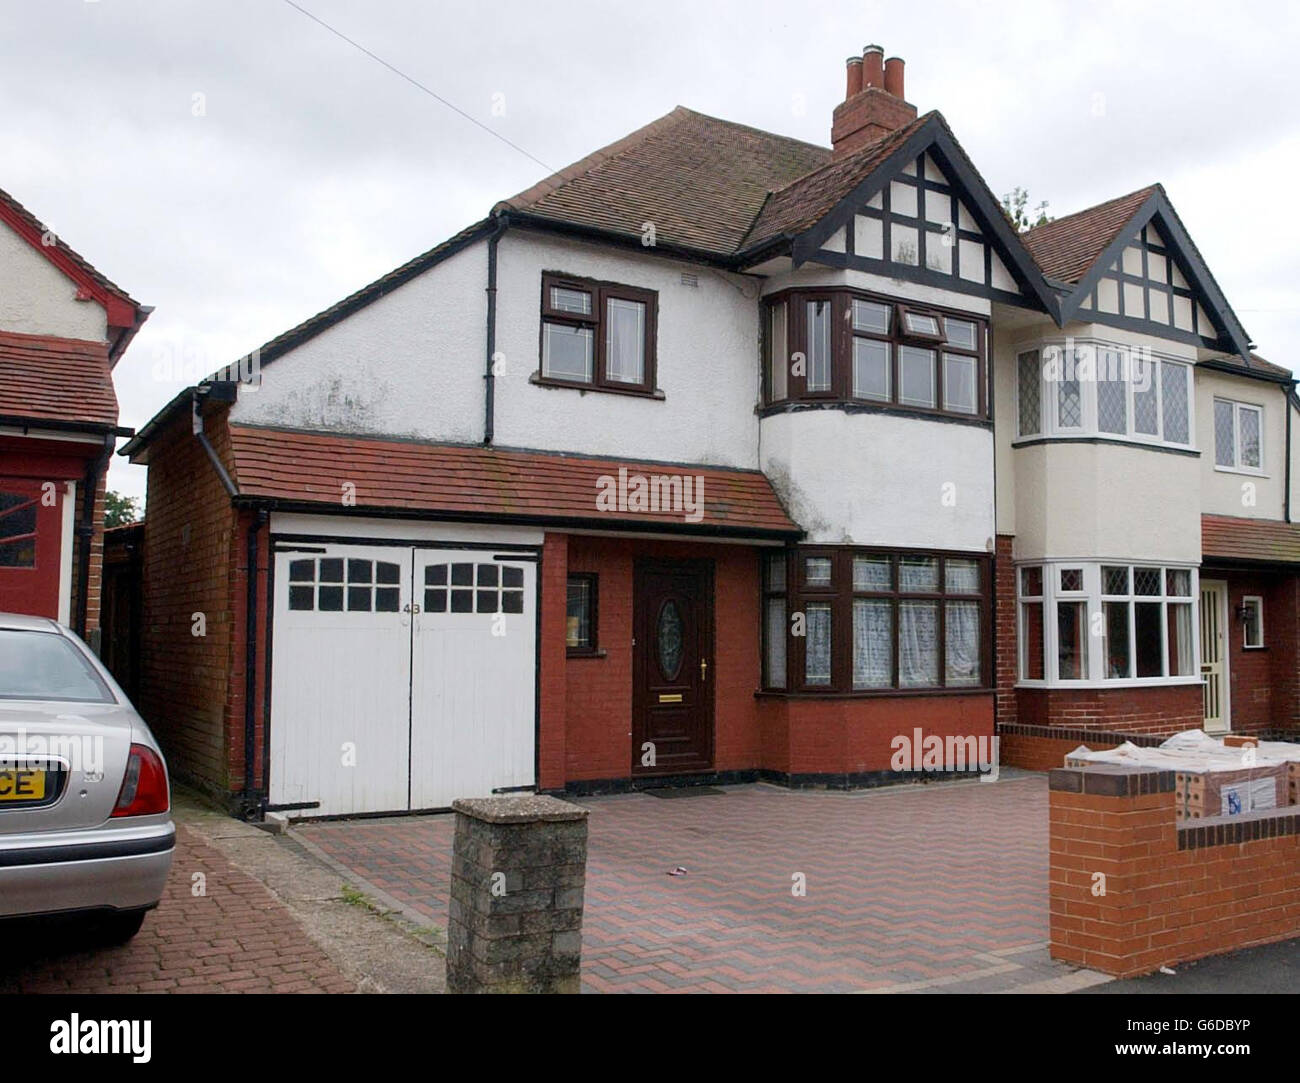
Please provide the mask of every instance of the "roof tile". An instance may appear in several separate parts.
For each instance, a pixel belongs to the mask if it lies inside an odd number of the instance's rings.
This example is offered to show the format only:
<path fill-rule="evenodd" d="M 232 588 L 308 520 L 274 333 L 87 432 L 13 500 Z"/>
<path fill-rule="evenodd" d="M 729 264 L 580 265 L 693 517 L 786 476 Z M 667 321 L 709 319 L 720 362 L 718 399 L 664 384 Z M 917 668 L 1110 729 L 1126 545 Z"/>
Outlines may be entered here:
<path fill-rule="evenodd" d="M 1143 204 L 1160 186 L 1152 185 L 1124 196 L 1116 198 L 1034 228 L 1022 234 L 1021 239 L 1047 278 L 1075 284 L 1087 273 L 1100 255 Z"/>
<path fill-rule="evenodd" d="M 45 420 L 89 423 L 111 427 L 117 424 L 118 408 L 111 377 L 108 343 L 0 331 L 0 415 Z"/>
<path fill-rule="evenodd" d="M 1202 519 L 1202 557 L 1267 563 L 1300 564 L 1300 525 L 1276 520 L 1204 515 Z"/>

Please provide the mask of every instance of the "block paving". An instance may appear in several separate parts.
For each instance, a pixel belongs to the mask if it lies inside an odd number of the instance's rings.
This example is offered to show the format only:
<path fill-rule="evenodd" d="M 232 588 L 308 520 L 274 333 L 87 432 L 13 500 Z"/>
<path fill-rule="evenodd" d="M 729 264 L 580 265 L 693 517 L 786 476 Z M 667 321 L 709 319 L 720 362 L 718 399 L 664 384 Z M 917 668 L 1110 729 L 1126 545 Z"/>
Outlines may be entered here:
<path fill-rule="evenodd" d="M 666 800 L 638 794 L 573 799 L 589 809 L 589 857 L 583 937 L 582 988 L 590 992 L 754 992 L 991 991 L 1071 980 L 1071 968 L 1048 961 L 1048 825 L 1046 776 L 1008 772 L 1002 781 L 949 783 L 858 792 L 794 791 L 764 784 L 726 788 L 721 795 Z M 446 926 L 453 820 L 450 814 L 299 825 L 293 835 L 353 872 L 357 886 L 396 901 L 415 919 Z M 795 874 L 803 874 L 807 895 L 792 894 Z"/>

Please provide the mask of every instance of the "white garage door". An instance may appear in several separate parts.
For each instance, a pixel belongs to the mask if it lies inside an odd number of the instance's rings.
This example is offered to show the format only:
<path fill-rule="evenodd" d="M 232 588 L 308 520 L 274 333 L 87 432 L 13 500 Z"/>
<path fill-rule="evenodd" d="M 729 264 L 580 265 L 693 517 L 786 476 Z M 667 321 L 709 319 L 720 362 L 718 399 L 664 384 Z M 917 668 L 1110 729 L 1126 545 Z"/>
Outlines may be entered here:
<path fill-rule="evenodd" d="M 534 785 L 536 626 L 536 562 L 525 554 L 478 549 L 295 543 L 276 551 L 272 662 L 270 802 L 274 807 L 319 803 L 301 815 L 333 815 L 447 807 L 455 799 Z"/>

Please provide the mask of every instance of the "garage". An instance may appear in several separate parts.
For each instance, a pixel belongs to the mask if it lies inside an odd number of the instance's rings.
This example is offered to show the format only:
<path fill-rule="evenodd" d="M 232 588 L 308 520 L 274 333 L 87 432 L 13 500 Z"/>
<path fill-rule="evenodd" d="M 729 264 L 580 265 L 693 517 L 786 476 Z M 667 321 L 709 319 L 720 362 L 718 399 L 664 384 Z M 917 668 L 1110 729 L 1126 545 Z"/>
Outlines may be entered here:
<path fill-rule="evenodd" d="M 537 677 L 537 549 L 506 545 L 395 541 L 360 543 L 280 538 L 274 545 L 269 762 L 270 808 L 308 817 L 447 808 L 454 799 L 534 787 Z"/>

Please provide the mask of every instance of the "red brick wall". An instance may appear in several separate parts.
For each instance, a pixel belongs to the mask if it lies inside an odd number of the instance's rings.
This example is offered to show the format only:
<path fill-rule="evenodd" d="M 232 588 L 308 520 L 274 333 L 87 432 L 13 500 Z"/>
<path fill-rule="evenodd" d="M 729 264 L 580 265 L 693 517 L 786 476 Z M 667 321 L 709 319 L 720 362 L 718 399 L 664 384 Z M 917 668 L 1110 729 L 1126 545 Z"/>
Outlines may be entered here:
<path fill-rule="evenodd" d="M 230 607 L 230 669 L 225 698 L 225 752 L 230 791 L 244 790 L 245 778 L 244 746 L 246 726 L 245 709 L 247 686 L 247 650 L 248 531 L 255 521 L 253 512 L 243 509 L 231 526 L 230 551 L 233 555 L 229 581 Z M 268 571 L 270 566 L 269 539 L 269 523 L 261 523 L 258 534 L 256 599 L 258 658 L 256 668 L 256 691 L 254 701 L 254 787 L 262 785 L 266 694 L 267 606 Z"/>
<path fill-rule="evenodd" d="M 100 626 L 105 508 L 106 504 L 107 474 L 100 476 L 93 498 L 94 502 L 93 513 L 94 534 L 90 540 L 90 561 L 88 578 L 86 621 L 84 638 L 94 645 L 97 641 L 96 633 Z M 83 520 L 88 494 L 83 477 L 77 480 L 77 497 L 74 511 L 74 541 L 72 555 L 72 584 L 70 614 L 71 625 L 75 628 L 77 624 L 82 586 L 80 581 L 82 552 L 86 542 L 75 533 Z"/>
<path fill-rule="evenodd" d="M 1020 724 L 1080 729 L 1095 729 L 1124 733 L 1169 735 L 1182 730 L 1201 727 L 1203 722 L 1203 702 L 1201 684 L 1095 689 L 1037 689 L 1021 688 L 1017 690 L 1017 719 Z"/>
<path fill-rule="evenodd" d="M 1061 771 L 1051 774 L 1049 850 L 1050 948 L 1053 958 L 1120 976 L 1136 975 L 1194 959 L 1300 935 L 1300 811 L 1261 813 L 1196 822 L 1182 830 L 1175 824 L 1174 772 L 1117 772 L 1105 779 L 1093 771 Z M 1094 894 L 1097 872 L 1105 875 L 1105 895 Z M 1120 787 L 1125 793 L 1113 796 L 1104 791 Z"/>
<path fill-rule="evenodd" d="M 566 534 L 546 533 L 544 542 L 541 566 L 541 602 L 539 763 L 538 787 L 544 789 L 562 789 L 566 780 L 566 742 L 568 677 L 565 645 L 566 631 L 568 555 L 569 538 Z"/>
<path fill-rule="evenodd" d="M 633 570 L 636 559 L 711 559 L 714 563 L 714 656 L 712 662 L 715 720 L 715 770 L 724 771 L 758 767 L 761 745 L 754 694 L 759 685 L 758 553 L 753 548 L 712 544 L 663 542 L 599 537 L 569 536 L 566 571 L 595 573 L 598 577 L 598 645 L 605 657 L 565 658 L 567 702 L 563 748 L 566 781 L 627 778 L 631 771 Z M 564 658 L 564 585 L 559 583 L 555 603 L 561 618 L 556 626 L 543 617 L 544 637 L 560 645 L 560 656 Z M 546 685 L 548 654 L 543 664 L 543 680 Z M 543 748 L 548 744 L 544 721 Z"/>
<path fill-rule="evenodd" d="M 916 727 L 926 735 L 991 737 L 994 732 L 994 694 L 974 693 L 967 695 L 910 696 L 857 698 L 765 697 L 760 706 L 764 742 L 762 767 L 792 774 L 851 774 L 891 770 L 892 740 L 901 734 L 911 738 Z"/>
<path fill-rule="evenodd" d="M 243 785 L 239 776 L 231 777 L 226 726 L 236 649 L 231 576 L 236 557 L 237 524 L 230 500 L 184 417 L 158 438 L 150 450 L 143 566 L 143 610 L 140 668 L 140 709 L 162 745 L 173 775 L 220 795 Z M 219 453 L 227 458 L 228 439 L 222 412 L 206 419 L 207 434 Z M 192 632 L 194 613 L 204 614 L 207 634 L 196 637 Z"/>
<path fill-rule="evenodd" d="M 1293 727 L 1300 716 L 1300 706 L 1297 702 L 1297 648 L 1298 644 L 1296 598 L 1298 578 L 1294 575 L 1204 571 L 1201 578 L 1222 578 L 1228 583 L 1228 650 L 1231 728 L 1241 733 Z M 1235 614 L 1247 594 L 1262 597 L 1264 614 L 1264 649 L 1245 649 L 1243 627 Z"/>
<path fill-rule="evenodd" d="M 1017 721 L 1017 700 L 1015 686 L 1017 679 L 1017 624 L 1015 571 L 1012 552 L 1013 536 L 999 535 L 996 542 L 994 615 L 995 623 L 994 661 L 997 693 L 996 702 L 998 723 L 1013 723 Z"/>

